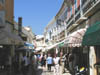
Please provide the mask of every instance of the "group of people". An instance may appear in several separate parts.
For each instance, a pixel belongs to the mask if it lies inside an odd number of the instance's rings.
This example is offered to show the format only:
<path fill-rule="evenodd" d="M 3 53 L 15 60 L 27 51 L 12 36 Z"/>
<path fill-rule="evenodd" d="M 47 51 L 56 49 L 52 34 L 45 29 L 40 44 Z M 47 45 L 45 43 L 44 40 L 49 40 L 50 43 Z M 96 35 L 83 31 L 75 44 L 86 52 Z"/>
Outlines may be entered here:
<path fill-rule="evenodd" d="M 65 56 L 63 60 L 62 59 L 62 58 L 57 56 L 57 54 L 53 55 L 55 56 L 51 56 L 51 54 L 49 54 L 45 55 L 47 54 L 40 55 L 42 54 L 36 54 L 38 55 L 34 54 L 33 55 L 29 56 L 31 57 L 27 56 L 24 55 L 22 59 L 22 64 L 21 62 L 22 70 L 21 68 L 23 75 L 26 75 L 29 69 L 30 65 L 31 65 L 33 71 L 34 71 L 39 67 L 37 66 L 41 66 L 43 68 L 41 69 L 46 69 L 46 67 L 49 72 L 54 71 L 55 74 L 53 75 L 59 75 L 60 69 L 61 62 L 62 63 L 64 63 L 63 67 L 64 66 L 62 69 L 64 68 L 65 70 L 65 67 L 70 68 L 70 71 L 72 67 L 72 63 L 74 59 L 74 55 L 73 57 L 72 54 L 65 54 Z M 52 68 L 53 65 L 53 70 Z"/>
<path fill-rule="evenodd" d="M 63 72 L 65 72 L 65 68 L 66 69 L 70 71 L 70 73 L 72 73 L 74 64 L 73 63 L 75 58 L 74 54 L 70 53 L 66 53 L 65 55 L 64 53 L 63 60 Z"/>
<path fill-rule="evenodd" d="M 16 54 L 14 58 L 13 57 L 14 61 L 13 59 L 13 66 L 12 64 L 13 68 L 13 70 L 12 68 L 14 75 L 16 75 L 17 73 L 21 73 L 23 75 L 28 75 L 28 73 L 32 74 L 33 73 L 34 75 L 35 73 L 38 65 L 37 62 L 37 57 L 33 52 L 31 55 L 27 55 L 23 53 L 22 58 L 21 56 L 19 60 L 19 58 Z M 31 73 L 30 73 L 30 72 L 31 72 Z"/>
<path fill-rule="evenodd" d="M 51 67 L 52 69 L 52 65 L 54 68 L 54 72 L 55 74 L 54 75 L 59 75 L 59 68 L 60 61 L 60 57 L 59 57 L 55 54 L 53 58 L 50 53 L 49 55 L 48 53 L 47 58 L 44 54 L 41 58 L 41 65 L 43 68 L 46 67 L 47 64 L 47 68 L 50 73 L 52 71 Z M 57 73 L 58 73 L 58 74 L 57 74 Z"/>
<path fill-rule="evenodd" d="M 34 52 L 31 56 L 23 54 L 23 56 L 21 60 L 21 73 L 22 71 L 23 75 L 27 75 L 28 71 L 29 73 L 30 67 L 33 73 L 36 73 L 36 71 L 38 68 L 39 65 L 40 67 L 41 65 L 42 69 L 46 69 L 46 67 L 49 72 L 55 71 L 54 72 L 55 74 L 53 75 L 59 75 L 60 67 L 60 65 L 61 65 L 65 66 L 61 69 L 65 69 L 66 66 L 68 69 L 68 66 L 71 70 L 72 66 L 72 63 L 74 58 L 73 57 L 71 54 L 67 54 L 63 55 L 65 56 L 63 60 L 62 59 L 62 58 L 57 56 L 57 54 L 55 54 L 52 56 L 49 52 L 46 56 L 46 54 L 41 55 L 43 54 L 34 54 Z M 17 63 L 16 65 L 14 61 L 14 63 L 17 70 L 19 65 Z M 65 64 L 60 64 L 62 63 L 63 63 Z M 18 71 L 16 70 L 15 70 L 16 72 Z M 53 70 L 52 68 L 53 65 Z M 17 58 L 16 60 L 18 60 Z"/>
<path fill-rule="evenodd" d="M 23 66 L 21 68 L 23 75 L 26 75 L 29 70 L 30 62 L 31 62 L 29 56 L 27 55 L 28 56 L 24 55 L 22 58 L 21 66 Z"/>

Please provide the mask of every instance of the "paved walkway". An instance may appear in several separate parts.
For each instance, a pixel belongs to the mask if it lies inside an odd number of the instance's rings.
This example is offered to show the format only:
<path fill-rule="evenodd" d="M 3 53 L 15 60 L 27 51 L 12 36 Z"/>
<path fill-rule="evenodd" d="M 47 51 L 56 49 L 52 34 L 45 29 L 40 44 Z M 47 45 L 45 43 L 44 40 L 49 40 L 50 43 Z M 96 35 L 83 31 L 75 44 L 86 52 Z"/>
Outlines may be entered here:
<path fill-rule="evenodd" d="M 51 68 L 51 72 L 48 71 L 47 68 L 44 68 L 43 70 L 43 68 L 39 66 L 37 70 L 34 70 L 30 68 L 29 72 L 25 75 L 55 75 L 54 72 L 54 67 Z M 62 68 L 60 66 L 59 75 L 71 75 L 67 70 L 67 72 L 62 74 L 62 72 L 61 74 Z M 4 72 L 0 72 L 0 75 L 8 75 L 8 73 Z M 16 73 L 18 74 L 13 74 L 16 75 L 24 75 L 21 73 Z"/>
<path fill-rule="evenodd" d="M 51 70 L 51 72 L 48 71 L 47 68 L 46 68 L 42 70 L 42 74 L 38 74 L 41 75 L 55 75 L 54 72 L 54 67 L 52 67 Z M 67 72 L 62 74 L 61 72 L 62 70 L 61 69 L 63 68 L 60 67 L 59 75 L 71 75 L 67 70 Z M 41 66 L 40 69 L 42 69 Z"/>

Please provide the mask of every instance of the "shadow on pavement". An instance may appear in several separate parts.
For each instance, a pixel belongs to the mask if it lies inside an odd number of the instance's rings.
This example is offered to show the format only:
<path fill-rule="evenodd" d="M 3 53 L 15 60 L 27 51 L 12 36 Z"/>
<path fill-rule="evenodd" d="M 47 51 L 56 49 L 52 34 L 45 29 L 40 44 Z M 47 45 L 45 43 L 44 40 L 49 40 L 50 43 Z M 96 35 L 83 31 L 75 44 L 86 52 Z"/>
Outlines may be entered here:
<path fill-rule="evenodd" d="M 36 75 L 42 75 L 43 71 L 43 69 L 38 69 Z"/>

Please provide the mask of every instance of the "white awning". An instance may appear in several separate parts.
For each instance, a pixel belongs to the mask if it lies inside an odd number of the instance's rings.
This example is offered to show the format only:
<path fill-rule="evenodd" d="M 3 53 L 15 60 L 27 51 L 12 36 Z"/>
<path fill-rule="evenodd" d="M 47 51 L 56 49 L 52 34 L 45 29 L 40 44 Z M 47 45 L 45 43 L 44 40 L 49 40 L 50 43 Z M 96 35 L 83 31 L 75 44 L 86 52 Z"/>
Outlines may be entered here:
<path fill-rule="evenodd" d="M 50 46 L 45 49 L 49 50 L 56 47 L 59 43 L 57 43 L 55 44 Z"/>
<path fill-rule="evenodd" d="M 43 49 L 43 47 L 38 47 L 34 50 L 38 51 Z"/>
<path fill-rule="evenodd" d="M 73 47 L 79 46 L 77 47 L 81 46 L 82 41 L 84 33 L 85 33 L 86 29 L 84 28 L 85 29 L 80 29 L 74 32 L 67 37 L 65 41 L 65 44 L 68 44 L 68 46 Z"/>
<path fill-rule="evenodd" d="M 55 44 L 48 47 L 45 49 L 50 50 L 51 49 L 59 46 L 59 44 L 63 43 L 65 40 L 62 41 L 57 43 L 55 43 Z"/>

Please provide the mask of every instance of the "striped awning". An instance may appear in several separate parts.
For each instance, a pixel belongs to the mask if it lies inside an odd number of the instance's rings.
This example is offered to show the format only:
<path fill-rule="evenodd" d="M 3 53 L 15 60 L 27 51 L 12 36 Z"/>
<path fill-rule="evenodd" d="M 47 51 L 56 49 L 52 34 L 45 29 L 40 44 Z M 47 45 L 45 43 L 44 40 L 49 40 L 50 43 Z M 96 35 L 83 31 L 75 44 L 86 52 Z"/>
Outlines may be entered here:
<path fill-rule="evenodd" d="M 71 34 L 66 38 L 65 43 L 66 44 L 70 47 L 76 47 L 77 45 L 77 47 L 81 46 L 82 41 L 84 33 L 85 33 L 86 29 L 84 28 L 85 29 L 80 29 L 76 31 Z"/>

